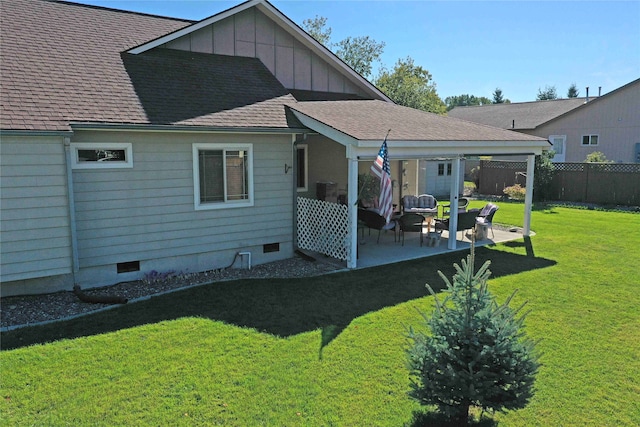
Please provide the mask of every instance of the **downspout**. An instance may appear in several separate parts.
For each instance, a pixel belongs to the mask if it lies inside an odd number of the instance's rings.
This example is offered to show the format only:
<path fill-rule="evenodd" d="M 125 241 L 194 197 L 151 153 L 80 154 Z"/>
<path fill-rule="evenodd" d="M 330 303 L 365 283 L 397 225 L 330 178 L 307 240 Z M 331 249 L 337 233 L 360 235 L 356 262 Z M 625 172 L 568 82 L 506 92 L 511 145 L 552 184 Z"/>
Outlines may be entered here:
<path fill-rule="evenodd" d="M 293 227 L 292 226 L 293 233 L 293 245 L 294 251 L 298 249 L 297 228 L 297 184 L 298 164 L 297 145 L 302 142 L 306 141 L 307 137 L 306 133 L 302 135 L 302 140 L 298 140 L 298 134 L 292 134 L 292 148 L 291 152 L 292 156 L 291 166 L 292 172 L 292 184 L 293 190 L 292 195 L 293 217 L 292 215 Z M 285 175 L 287 172 L 287 165 L 285 165 Z"/>
<path fill-rule="evenodd" d="M 70 137 L 64 137 L 63 140 L 65 152 L 68 196 L 69 220 L 72 254 L 72 272 L 74 283 L 75 285 L 75 275 L 79 270 L 79 259 L 77 237 L 74 192 L 73 185 L 72 164 L 71 160 Z"/>
<path fill-rule="evenodd" d="M 292 150 L 291 150 L 293 170 L 292 177 L 292 204 L 293 208 L 292 223 L 292 230 L 293 234 L 292 236 L 293 250 L 296 251 L 298 247 L 297 234 L 297 169 L 297 155 L 296 151 L 297 141 L 297 135 L 292 133 L 291 137 L 292 139 L 291 144 Z M 286 164 L 285 166 L 285 175 L 286 173 Z"/>

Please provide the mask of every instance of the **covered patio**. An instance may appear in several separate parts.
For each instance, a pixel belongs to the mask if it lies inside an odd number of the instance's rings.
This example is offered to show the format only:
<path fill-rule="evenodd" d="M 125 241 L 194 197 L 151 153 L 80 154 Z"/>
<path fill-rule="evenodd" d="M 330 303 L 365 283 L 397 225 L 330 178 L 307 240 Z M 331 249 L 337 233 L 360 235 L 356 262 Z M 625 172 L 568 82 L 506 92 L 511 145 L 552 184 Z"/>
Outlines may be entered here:
<path fill-rule="evenodd" d="M 527 157 L 527 175 L 529 183 L 533 181 L 535 156 L 550 148 L 550 143 L 545 139 L 507 130 L 490 127 L 452 118 L 436 115 L 387 102 L 367 100 L 352 101 L 323 101 L 301 102 L 289 106 L 299 121 L 306 127 L 323 136 L 344 146 L 348 165 L 348 189 L 358 189 L 358 163 L 375 160 L 384 138 L 388 134 L 387 143 L 389 160 L 399 160 L 445 158 L 451 160 L 453 177 L 450 188 L 449 201 L 451 212 L 458 212 L 461 161 L 465 156 L 494 155 L 523 155 Z M 357 226 L 358 191 L 348 191 L 347 198 L 348 216 L 347 269 L 389 263 L 393 253 L 399 260 L 421 257 L 429 254 L 468 247 L 468 241 L 447 238 L 457 229 L 457 215 L 451 217 L 449 233 L 444 230 L 440 244 L 436 247 L 422 246 L 406 241 L 404 246 L 398 244 L 380 252 L 383 256 L 377 255 L 375 250 L 367 248 L 375 246 L 383 247 L 388 239 L 378 245 L 372 244 L 360 244 Z M 526 190 L 523 227 L 519 233 L 496 234 L 495 240 L 509 237 L 516 238 L 530 235 L 533 188 L 529 185 Z M 410 246 L 417 246 L 421 252 L 408 251 Z"/>
<path fill-rule="evenodd" d="M 404 245 L 399 241 L 394 241 L 394 230 L 382 231 L 379 242 L 377 240 L 377 231 L 371 229 L 371 235 L 365 228 L 364 233 L 360 232 L 358 236 L 358 253 L 357 268 L 364 268 L 393 263 L 432 256 L 451 251 L 449 247 L 449 234 L 446 230 L 442 232 L 440 243 L 436 246 L 427 246 L 425 242 L 421 247 L 418 233 L 406 233 Z M 486 239 L 475 241 L 476 247 L 487 246 L 519 239 L 523 237 L 521 229 L 517 228 L 506 229 L 495 224 L 492 232 Z M 456 250 L 465 253 L 469 251 L 472 242 L 471 230 L 456 233 Z"/>

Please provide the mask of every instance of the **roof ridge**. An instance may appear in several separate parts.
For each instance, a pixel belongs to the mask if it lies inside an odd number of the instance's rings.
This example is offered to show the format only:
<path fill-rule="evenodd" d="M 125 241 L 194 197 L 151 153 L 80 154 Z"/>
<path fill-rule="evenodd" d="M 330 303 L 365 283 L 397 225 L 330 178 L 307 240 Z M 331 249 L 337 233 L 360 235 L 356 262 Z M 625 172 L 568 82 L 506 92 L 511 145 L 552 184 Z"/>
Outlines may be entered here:
<path fill-rule="evenodd" d="M 493 103 L 480 105 L 476 105 L 456 106 L 453 108 L 477 108 L 491 106 L 499 106 L 520 105 L 527 104 L 544 103 L 556 101 L 562 101 L 581 100 L 586 101 L 586 97 L 576 97 L 572 98 L 559 98 L 547 100 L 538 100 L 518 102 L 513 102 Z M 595 100 L 600 97 L 597 96 L 589 96 Z"/>

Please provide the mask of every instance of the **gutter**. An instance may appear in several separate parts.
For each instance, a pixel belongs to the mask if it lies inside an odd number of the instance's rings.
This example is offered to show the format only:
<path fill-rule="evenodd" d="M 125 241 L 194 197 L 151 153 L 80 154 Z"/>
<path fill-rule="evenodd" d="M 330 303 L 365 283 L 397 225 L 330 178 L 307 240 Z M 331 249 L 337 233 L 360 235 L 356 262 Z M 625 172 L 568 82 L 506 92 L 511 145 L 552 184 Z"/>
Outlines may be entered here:
<path fill-rule="evenodd" d="M 279 128 L 257 127 L 246 128 L 228 127 L 202 126 L 186 126 L 164 125 L 132 124 L 80 123 L 71 123 L 73 130 L 105 130 L 120 131 L 124 130 L 129 131 L 152 132 L 179 132 L 208 133 L 237 133 L 252 134 L 256 133 L 265 134 L 265 133 L 276 134 L 307 133 L 310 130 L 306 128 Z"/>
<path fill-rule="evenodd" d="M 64 137 L 73 135 L 73 131 L 58 131 L 36 130 L 20 130 L 4 129 L 0 129 L 0 135 L 13 136 L 59 136 Z"/>

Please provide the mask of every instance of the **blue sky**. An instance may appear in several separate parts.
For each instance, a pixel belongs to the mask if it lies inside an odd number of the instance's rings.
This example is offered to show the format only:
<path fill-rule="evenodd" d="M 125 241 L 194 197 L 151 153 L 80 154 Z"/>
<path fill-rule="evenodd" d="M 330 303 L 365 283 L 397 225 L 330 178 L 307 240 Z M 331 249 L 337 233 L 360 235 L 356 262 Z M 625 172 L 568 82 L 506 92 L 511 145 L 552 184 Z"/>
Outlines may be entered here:
<path fill-rule="evenodd" d="M 640 1 L 354 1 L 314 1 L 270 0 L 273 5 L 300 26 L 305 19 L 321 16 L 327 18 L 327 24 L 332 30 L 332 41 L 336 42 L 348 36 L 368 36 L 386 44 L 381 64 L 374 64 L 374 76 L 381 65 L 391 69 L 397 60 L 408 56 L 431 73 L 440 97 L 467 94 L 491 98 L 496 87 L 502 88 L 503 96 L 514 102 L 534 101 L 539 89 L 555 85 L 559 97 L 565 97 L 570 84 L 575 83 L 583 97 L 588 85 L 590 95 L 596 95 L 600 85 L 604 94 L 640 77 Z M 173 17 L 200 20 L 241 3 L 241 1 L 201 0 L 76 0 L 76 2 Z"/>

